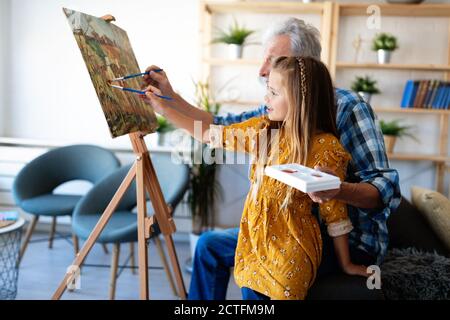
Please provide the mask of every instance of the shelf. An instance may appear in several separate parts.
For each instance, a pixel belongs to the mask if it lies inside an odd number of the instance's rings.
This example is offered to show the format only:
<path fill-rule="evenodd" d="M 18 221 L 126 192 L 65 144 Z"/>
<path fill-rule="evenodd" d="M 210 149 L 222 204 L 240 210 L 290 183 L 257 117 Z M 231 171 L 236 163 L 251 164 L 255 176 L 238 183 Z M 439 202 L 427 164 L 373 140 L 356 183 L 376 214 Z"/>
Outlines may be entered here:
<path fill-rule="evenodd" d="M 242 66 L 259 66 L 263 63 L 261 59 L 235 59 L 215 58 L 205 58 L 207 59 L 203 59 L 203 62 L 211 65 L 220 66 L 227 66 L 231 65 Z"/>
<path fill-rule="evenodd" d="M 287 13 L 291 14 L 295 13 L 314 14 L 322 14 L 324 5 L 324 3 L 310 3 L 308 4 L 292 2 L 209 2 L 204 4 L 205 8 L 210 14 L 215 13 L 233 13 L 237 12 L 258 13 L 263 13 L 278 14 Z"/>
<path fill-rule="evenodd" d="M 374 112 L 387 113 L 398 113 L 419 114 L 424 114 L 445 115 L 450 115 L 450 110 L 427 109 L 413 108 L 407 108 L 403 109 L 398 107 L 394 108 L 377 107 L 373 107 Z"/>
<path fill-rule="evenodd" d="M 391 64 L 393 63 L 388 64 L 366 63 L 358 63 L 340 62 L 336 62 L 336 68 L 345 68 L 366 69 L 370 69 L 393 70 L 402 70 L 409 71 L 413 70 L 420 71 L 446 71 L 446 72 L 450 71 L 450 65 L 425 64 Z"/>
<path fill-rule="evenodd" d="M 450 156 L 432 155 L 408 154 L 394 153 L 392 154 L 387 154 L 389 160 L 393 160 L 412 161 L 429 161 L 443 163 L 450 162 Z"/>
<path fill-rule="evenodd" d="M 375 5 L 380 8 L 380 12 L 382 16 L 392 16 L 425 17 L 450 17 L 450 7 L 446 4 L 389 4 L 381 3 Z M 370 4 L 366 3 L 353 3 L 351 4 L 339 4 L 340 12 L 341 16 L 368 16 L 367 10 Z"/>

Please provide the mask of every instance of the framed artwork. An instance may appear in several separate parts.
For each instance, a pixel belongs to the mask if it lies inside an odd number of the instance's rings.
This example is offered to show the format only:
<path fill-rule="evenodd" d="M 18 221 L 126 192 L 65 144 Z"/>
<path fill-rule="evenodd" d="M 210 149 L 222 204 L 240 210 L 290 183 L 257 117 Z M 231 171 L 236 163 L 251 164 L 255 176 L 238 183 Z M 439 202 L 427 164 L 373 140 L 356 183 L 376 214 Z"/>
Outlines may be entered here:
<path fill-rule="evenodd" d="M 92 82 L 95 89 L 111 133 L 113 138 L 134 132 L 153 133 L 158 126 L 156 116 L 152 107 L 144 102 L 137 94 L 116 89 L 110 86 L 110 80 L 127 75 L 141 73 L 126 32 L 112 23 L 104 21 L 103 19 L 65 8 L 63 10 L 68 20 L 88 70 Z M 140 78 L 126 80 L 126 87 L 141 88 Z"/>

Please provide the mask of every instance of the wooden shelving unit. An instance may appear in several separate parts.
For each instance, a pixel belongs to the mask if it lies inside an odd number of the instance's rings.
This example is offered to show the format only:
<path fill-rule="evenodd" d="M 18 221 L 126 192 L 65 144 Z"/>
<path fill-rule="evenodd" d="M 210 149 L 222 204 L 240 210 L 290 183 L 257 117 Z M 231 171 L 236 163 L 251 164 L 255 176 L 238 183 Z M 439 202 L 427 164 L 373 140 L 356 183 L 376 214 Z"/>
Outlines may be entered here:
<path fill-rule="evenodd" d="M 212 22 L 215 14 L 251 13 L 256 14 L 293 14 L 297 13 L 316 14 L 321 15 L 322 59 L 328 66 L 333 78 L 336 78 L 336 71 L 341 69 L 382 70 L 390 72 L 421 71 L 443 73 L 445 81 L 450 79 L 450 19 L 449 20 L 449 29 L 448 59 L 447 64 L 431 64 L 427 63 L 407 64 L 386 64 L 382 65 L 374 63 L 354 63 L 343 61 L 337 61 L 338 41 L 340 18 L 344 16 L 366 16 L 369 3 L 336 3 L 329 1 L 305 4 L 297 2 L 262 2 L 258 1 L 220 2 L 207 2 L 201 2 L 200 9 L 202 41 L 201 45 L 202 59 L 202 74 L 204 79 L 209 79 L 213 67 L 232 67 L 236 68 L 260 66 L 261 61 L 257 59 L 249 59 L 231 60 L 211 57 Z M 429 155 L 417 153 L 411 154 L 388 154 L 389 159 L 400 161 L 430 161 L 436 164 L 436 190 L 443 192 L 445 174 L 449 171 L 450 157 L 448 151 L 448 138 L 450 110 L 414 109 L 402 109 L 398 107 L 374 107 L 374 111 L 378 114 L 387 113 L 396 113 L 404 115 L 418 116 L 419 121 L 421 115 L 434 115 L 439 123 L 438 155 Z M 426 3 L 417 5 L 377 3 L 376 6 L 380 9 L 383 16 L 414 17 L 441 17 L 450 18 L 450 10 L 450 4 L 430 4 Z M 233 104 L 239 106 L 258 106 L 262 101 L 219 101 L 225 104 Z"/>
<path fill-rule="evenodd" d="M 215 14 L 251 13 L 256 15 L 267 14 L 318 14 L 321 18 L 321 25 L 320 29 L 322 44 L 322 59 L 327 65 L 330 61 L 330 54 L 329 49 L 331 44 L 332 30 L 331 25 L 333 17 L 333 2 L 304 3 L 292 2 L 254 2 L 250 1 L 222 2 L 215 2 L 202 1 L 200 4 L 200 20 L 201 46 L 202 58 L 201 62 L 203 79 L 208 79 L 211 73 L 212 66 L 259 66 L 261 61 L 254 59 L 246 59 L 236 60 L 218 59 L 211 56 L 212 21 Z"/>
<path fill-rule="evenodd" d="M 449 72 L 450 72 L 450 65 L 421 64 L 392 64 L 394 63 L 387 64 L 365 63 L 358 63 L 338 62 L 336 64 L 336 68 L 344 68 L 365 69 L 369 69 L 392 70 L 415 71 Z"/>
<path fill-rule="evenodd" d="M 398 64 L 354 63 L 342 61 L 336 62 L 338 47 L 338 39 L 340 20 L 341 16 L 367 16 L 368 3 L 355 3 L 347 4 L 333 4 L 333 16 L 331 45 L 330 52 L 330 71 L 334 78 L 336 79 L 338 69 L 357 69 L 384 70 L 388 72 L 421 71 L 443 73 L 445 81 L 450 79 L 450 19 L 449 20 L 449 42 L 447 46 L 447 64 L 432 64 L 426 63 L 412 64 L 408 63 L 402 64 Z M 375 112 L 379 114 L 386 113 L 395 113 L 413 116 L 417 116 L 420 122 L 420 115 L 435 115 L 439 126 L 438 153 L 435 155 L 425 155 L 420 153 L 406 154 L 388 154 L 389 160 L 406 161 L 430 161 L 435 163 L 436 169 L 436 190 L 443 192 L 444 186 L 445 175 L 448 170 L 447 166 L 450 164 L 450 157 L 448 152 L 449 110 L 418 109 L 384 108 L 378 108 L 374 107 Z M 425 3 L 416 5 L 406 4 L 376 4 L 383 16 L 402 17 L 441 17 L 450 18 L 450 6 L 449 4 L 429 4 Z"/>

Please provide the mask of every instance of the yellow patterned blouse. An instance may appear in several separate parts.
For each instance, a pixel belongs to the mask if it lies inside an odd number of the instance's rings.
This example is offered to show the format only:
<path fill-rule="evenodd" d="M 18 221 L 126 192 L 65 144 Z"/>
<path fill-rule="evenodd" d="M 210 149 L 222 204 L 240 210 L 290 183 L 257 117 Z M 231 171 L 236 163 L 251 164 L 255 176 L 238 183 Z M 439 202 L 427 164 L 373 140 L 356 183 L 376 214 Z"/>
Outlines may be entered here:
<path fill-rule="evenodd" d="M 317 220 L 311 213 L 312 201 L 306 193 L 295 190 L 287 207 L 281 209 L 288 186 L 269 177 L 264 176 L 255 200 L 250 191 L 247 197 L 240 223 L 240 229 L 236 251 L 234 275 L 236 283 L 241 287 L 247 287 L 268 296 L 272 299 L 304 299 L 315 278 L 322 257 L 322 240 Z M 307 164 L 308 168 L 318 165 L 334 168 L 340 179 L 344 181 L 347 164 L 350 158 L 335 136 L 326 133 L 315 136 Z M 211 126 L 210 139 L 212 146 L 249 152 L 253 138 L 246 139 L 244 143 L 238 142 L 236 131 L 248 129 L 258 131 L 269 126 L 269 120 L 264 116 L 228 126 Z M 325 220 L 330 236 L 337 236 L 350 232 L 352 228 L 345 204 L 335 200 L 320 205 L 321 218 Z M 289 152 L 286 138 L 281 129 L 279 148 L 279 164 L 286 163 Z M 255 182 L 255 165 L 251 165 L 250 180 Z"/>

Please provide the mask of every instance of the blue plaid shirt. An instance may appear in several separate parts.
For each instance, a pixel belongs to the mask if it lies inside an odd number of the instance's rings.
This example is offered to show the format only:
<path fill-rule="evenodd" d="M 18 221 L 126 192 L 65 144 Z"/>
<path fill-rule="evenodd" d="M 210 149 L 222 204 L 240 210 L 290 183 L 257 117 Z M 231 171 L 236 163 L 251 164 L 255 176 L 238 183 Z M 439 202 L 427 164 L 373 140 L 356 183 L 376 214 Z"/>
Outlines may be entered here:
<path fill-rule="evenodd" d="M 356 183 L 363 182 L 370 183 L 378 189 L 384 206 L 382 209 L 361 209 L 348 205 L 348 213 L 354 227 L 348 238 L 351 245 L 367 252 L 377 258 L 377 263 L 380 265 L 388 249 L 388 232 L 386 223 L 389 216 L 400 204 L 401 197 L 398 171 L 390 168 L 385 150 L 383 137 L 378 125 L 376 125 L 376 117 L 371 107 L 356 94 L 350 91 L 336 88 L 335 92 L 337 104 L 337 127 L 341 142 L 345 149 L 351 154 L 352 158 L 349 164 L 346 181 Z M 239 114 L 228 114 L 224 116 L 216 116 L 213 124 L 227 125 L 244 121 L 254 117 L 259 117 L 267 114 L 266 106 L 262 105 L 257 109 Z"/>

